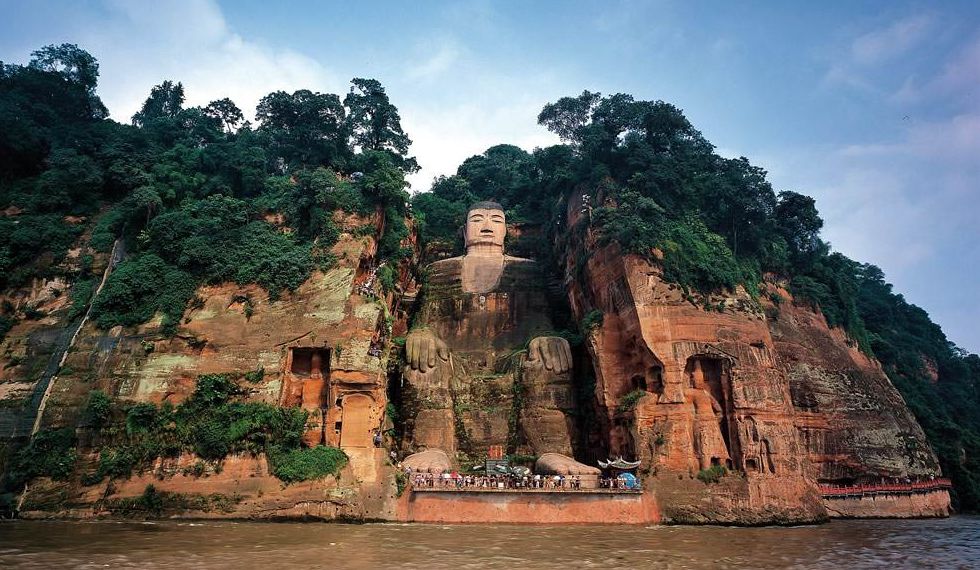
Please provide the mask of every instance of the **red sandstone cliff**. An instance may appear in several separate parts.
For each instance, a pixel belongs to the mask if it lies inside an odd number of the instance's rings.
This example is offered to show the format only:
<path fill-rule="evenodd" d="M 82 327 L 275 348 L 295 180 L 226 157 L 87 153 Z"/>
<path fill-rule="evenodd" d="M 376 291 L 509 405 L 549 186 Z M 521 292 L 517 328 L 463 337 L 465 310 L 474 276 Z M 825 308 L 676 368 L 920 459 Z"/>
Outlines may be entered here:
<path fill-rule="evenodd" d="M 615 456 L 640 459 L 650 512 L 644 520 L 753 524 L 807 522 L 831 516 L 942 516 L 949 510 L 945 490 L 921 498 L 821 499 L 817 483 L 847 484 L 885 478 L 919 478 L 939 475 L 936 460 L 914 418 L 877 363 L 858 351 L 817 312 L 793 304 L 784 290 L 780 305 L 755 300 L 743 291 L 709 298 L 712 311 L 690 302 L 680 290 L 662 281 L 657 264 L 619 252 L 614 244 L 598 249 L 588 230 L 582 243 L 568 243 L 566 282 L 572 309 L 579 320 L 598 310 L 604 320 L 586 339 L 596 382 L 593 399 L 598 419 L 586 441 L 586 461 Z M 352 460 L 337 479 L 286 486 L 271 476 L 263 457 L 229 457 L 221 470 L 189 475 L 194 456 L 160 462 L 144 474 L 106 484 L 33 482 L 24 507 L 35 515 L 94 516 L 92 506 L 139 495 L 150 482 L 163 491 L 195 497 L 208 509 L 192 511 L 190 516 L 360 518 L 411 518 L 413 505 L 404 498 L 396 504 L 394 473 L 370 442 L 370 433 L 385 425 L 388 340 L 405 329 L 404 309 L 393 296 L 377 300 L 360 288 L 370 281 L 376 246 L 373 236 L 344 235 L 333 250 L 340 262 L 327 272 L 318 272 L 297 291 L 278 301 L 268 301 L 260 288 L 225 285 L 201 288 L 176 337 L 162 337 L 153 322 L 138 328 L 103 331 L 86 324 L 65 363 L 67 371 L 54 382 L 42 421 L 43 426 L 73 426 L 89 391 L 98 388 L 123 401 L 179 402 L 192 391 L 197 374 L 265 370 L 251 398 L 285 406 L 304 406 L 317 418 L 306 439 L 343 447 Z M 5 368 L 0 373 L 0 391 L 19 399 L 30 393 L 64 325 L 65 284 L 55 281 L 13 294 L 15 302 L 34 304 L 53 316 L 18 324 L 4 343 Z M 455 520 L 441 503 L 429 497 L 425 520 Z M 80 462 L 95 462 L 97 451 L 82 449 Z M 579 220 L 574 199 L 569 209 L 569 227 Z M 400 275 L 405 289 L 415 290 L 406 272 Z M 499 413 L 494 419 L 505 432 L 506 419 Z"/>
<path fill-rule="evenodd" d="M 936 460 L 920 428 L 877 364 L 850 346 L 839 331 L 830 331 L 821 315 L 786 303 L 769 319 L 760 303 L 743 291 L 709 297 L 696 304 L 678 288 L 662 281 L 659 266 L 635 255 L 624 255 L 615 244 L 598 247 L 578 198 L 568 203 L 568 226 L 584 239 L 567 243 L 566 261 L 571 305 L 578 319 L 601 311 L 603 324 L 589 334 L 588 347 L 596 373 L 595 398 L 602 425 L 599 436 L 612 456 L 637 457 L 666 520 L 681 522 L 733 522 L 746 524 L 816 520 L 828 515 L 816 481 L 844 483 L 881 477 L 921 477 L 939 475 Z M 889 516 L 942 515 L 948 513 L 948 495 L 942 491 L 945 508 L 904 510 L 891 504 L 881 511 Z M 723 466 L 728 474 L 717 477 Z"/>
<path fill-rule="evenodd" d="M 918 479 L 940 475 L 938 462 L 921 428 L 877 362 L 863 353 L 838 329 L 830 329 L 822 315 L 808 308 L 795 305 L 786 290 L 773 288 L 777 296 L 786 300 L 777 306 L 767 300 L 768 323 L 777 353 L 787 373 L 797 426 L 814 470 L 814 477 L 824 483 L 849 484 L 857 482 L 874 482 L 878 479 Z"/>
<path fill-rule="evenodd" d="M 249 400 L 285 406 L 301 406 L 309 411 L 312 421 L 305 438 L 308 444 L 323 443 L 342 448 L 351 460 L 338 477 L 286 486 L 272 475 L 263 456 L 232 456 L 199 472 L 187 468 L 198 462 L 191 453 L 174 460 L 160 460 L 148 471 L 128 479 L 108 480 L 89 487 L 75 479 L 67 482 L 35 481 L 29 486 L 21 516 L 91 516 L 101 514 L 95 509 L 142 493 L 148 483 L 162 491 L 195 498 L 190 516 L 357 518 L 394 518 L 395 478 L 384 450 L 373 447 L 373 433 L 387 429 L 385 413 L 388 357 L 393 325 L 404 328 L 404 313 L 399 306 L 400 296 L 383 294 L 372 278 L 377 245 L 375 236 L 344 233 L 332 250 L 338 262 L 327 271 L 316 271 L 299 289 L 273 302 L 261 287 L 230 284 L 200 287 L 175 336 L 160 335 L 156 320 L 130 329 L 119 327 L 103 332 L 89 322 L 81 330 L 59 376 L 55 378 L 41 418 L 41 427 L 75 426 L 90 391 L 100 389 L 119 402 L 179 403 L 193 391 L 199 374 L 263 371 L 250 385 Z M 98 442 L 81 429 L 79 462 L 89 466 L 98 460 Z M 358 228 L 371 221 L 381 233 L 379 214 L 372 219 L 338 219 L 341 227 Z M 14 330 L 4 344 L 10 348 L 28 344 L 28 331 Z M 221 497 L 221 508 L 214 508 L 200 497 Z M 402 271 L 402 286 L 409 286 L 408 274 Z M 17 381 L 8 369 L 4 379 Z"/>

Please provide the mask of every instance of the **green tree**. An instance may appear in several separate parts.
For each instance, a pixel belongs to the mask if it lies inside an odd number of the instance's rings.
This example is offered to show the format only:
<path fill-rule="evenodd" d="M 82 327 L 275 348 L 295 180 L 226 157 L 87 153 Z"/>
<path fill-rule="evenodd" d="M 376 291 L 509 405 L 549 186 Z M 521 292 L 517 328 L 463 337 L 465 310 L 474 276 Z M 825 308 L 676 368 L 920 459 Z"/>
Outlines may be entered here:
<path fill-rule="evenodd" d="M 31 68 L 54 72 L 61 74 L 68 80 L 78 83 L 90 91 L 95 91 L 99 74 L 99 66 L 95 58 L 90 54 L 76 45 L 66 43 L 59 45 L 49 45 L 32 52 L 32 61 L 28 64 Z"/>
<path fill-rule="evenodd" d="M 411 141 L 402 129 L 398 110 L 390 101 L 382 85 L 375 79 L 354 78 L 351 82 L 352 86 L 344 101 L 344 106 L 348 109 L 347 130 L 351 134 L 354 144 L 364 150 L 381 151 L 390 153 L 402 169 L 408 172 L 416 172 L 419 168 L 415 159 L 407 156 Z"/>
<path fill-rule="evenodd" d="M 89 113 L 93 118 L 102 119 L 108 116 L 108 111 L 96 94 L 96 90 L 99 73 L 99 66 L 96 59 L 86 51 L 73 44 L 66 43 L 58 45 L 49 45 L 31 53 L 33 60 L 28 64 L 30 68 L 59 74 L 68 81 L 81 86 L 88 95 Z"/>
<path fill-rule="evenodd" d="M 70 211 L 76 213 L 84 213 L 95 205 L 102 189 L 103 179 L 101 169 L 91 157 L 79 153 L 74 149 L 60 148 L 53 151 L 48 159 L 48 169 L 39 177 L 34 203 L 35 208 L 42 211 Z"/>
<path fill-rule="evenodd" d="M 601 93 L 593 93 L 586 90 L 577 97 L 563 97 L 556 102 L 547 104 L 538 116 L 538 123 L 543 125 L 567 142 L 576 143 L 581 142 L 581 130 L 590 123 L 592 119 L 593 112 L 601 99 Z"/>
<path fill-rule="evenodd" d="M 244 120 L 244 116 L 242 112 L 234 103 L 230 98 L 223 98 L 210 102 L 204 109 L 204 114 L 214 119 L 220 120 L 225 130 L 230 133 Z"/>
<path fill-rule="evenodd" d="M 286 167 L 317 166 L 344 167 L 352 152 L 349 147 L 345 120 L 346 112 L 337 95 L 317 93 L 307 90 L 300 90 L 291 94 L 281 91 L 274 92 L 262 98 L 257 107 L 256 116 L 260 123 L 259 132 L 269 138 L 271 154 L 280 161 L 279 170 L 284 171 Z"/>
<path fill-rule="evenodd" d="M 810 254 L 823 249 L 823 243 L 818 236 L 824 221 L 820 218 L 813 198 L 790 191 L 784 191 L 779 194 L 779 200 L 774 212 L 776 227 L 786 241 L 794 255 L 798 256 Z"/>
<path fill-rule="evenodd" d="M 183 84 L 178 81 L 175 85 L 172 81 L 168 80 L 152 88 L 149 96 L 144 103 L 140 111 L 133 115 L 132 120 L 133 125 L 139 127 L 147 126 L 151 121 L 162 119 L 175 119 L 183 108 L 184 96 Z"/>

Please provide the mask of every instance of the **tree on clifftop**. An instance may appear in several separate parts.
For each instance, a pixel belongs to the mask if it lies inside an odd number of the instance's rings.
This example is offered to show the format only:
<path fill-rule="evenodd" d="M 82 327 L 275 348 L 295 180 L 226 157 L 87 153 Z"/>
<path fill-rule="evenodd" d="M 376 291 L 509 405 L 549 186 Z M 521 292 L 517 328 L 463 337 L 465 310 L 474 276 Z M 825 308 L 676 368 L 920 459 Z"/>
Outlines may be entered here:
<path fill-rule="evenodd" d="M 348 111 L 348 128 L 354 144 L 365 150 L 384 151 L 392 154 L 406 172 L 416 172 L 419 168 L 415 158 L 406 156 L 412 142 L 402 129 L 398 110 L 390 101 L 382 85 L 377 80 L 371 79 L 355 78 L 351 80 L 352 86 L 350 91 L 343 101 Z"/>
<path fill-rule="evenodd" d="M 212 101 L 203 109 L 204 114 L 210 117 L 221 121 L 226 131 L 231 132 L 244 120 L 244 116 L 242 112 L 234 103 L 230 98 L 224 98 L 223 99 Z"/>
<path fill-rule="evenodd" d="M 261 99 L 256 110 L 256 117 L 260 123 L 258 131 L 269 137 L 271 150 L 276 158 L 281 161 L 281 167 L 314 166 L 330 166 L 342 168 L 351 154 L 347 141 L 345 121 L 346 111 L 337 95 L 319 93 L 306 90 L 298 90 L 291 94 L 281 91 L 274 92 Z"/>
<path fill-rule="evenodd" d="M 108 116 L 108 111 L 96 94 L 96 89 L 99 73 L 99 66 L 97 60 L 90 54 L 76 45 L 66 43 L 59 45 L 49 45 L 31 53 L 33 58 L 28 65 L 29 68 L 59 74 L 68 81 L 84 88 L 88 96 L 92 116 L 101 119 Z"/>
<path fill-rule="evenodd" d="M 178 82 L 176 84 L 168 80 L 152 88 L 149 96 L 144 103 L 140 111 L 133 115 L 132 120 L 133 125 L 140 127 L 146 126 L 152 121 L 158 119 L 173 119 L 181 112 L 184 99 L 184 91 L 182 83 Z"/>

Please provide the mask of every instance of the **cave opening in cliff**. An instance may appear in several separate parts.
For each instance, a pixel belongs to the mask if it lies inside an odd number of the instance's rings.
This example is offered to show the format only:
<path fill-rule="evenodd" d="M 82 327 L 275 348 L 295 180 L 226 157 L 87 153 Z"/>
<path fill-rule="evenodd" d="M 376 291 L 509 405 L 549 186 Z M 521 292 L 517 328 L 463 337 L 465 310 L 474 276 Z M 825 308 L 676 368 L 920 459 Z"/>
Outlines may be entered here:
<path fill-rule="evenodd" d="M 325 408 L 330 400 L 329 373 L 330 349 L 326 348 L 306 347 L 290 347 L 288 351 L 282 396 L 282 405 L 289 406 L 301 406 L 305 409 L 310 410 Z"/>
<path fill-rule="evenodd" d="M 644 383 L 644 389 L 656 394 L 662 394 L 664 390 L 663 375 L 663 369 L 662 365 L 656 364 L 648 367 Z"/>
<path fill-rule="evenodd" d="M 290 349 L 290 372 L 295 375 L 303 377 L 326 377 L 329 372 L 329 349 L 295 347 Z"/>
<path fill-rule="evenodd" d="M 640 390 L 647 391 L 647 384 L 646 377 L 642 375 L 637 374 L 631 378 L 631 382 L 633 390 Z"/>

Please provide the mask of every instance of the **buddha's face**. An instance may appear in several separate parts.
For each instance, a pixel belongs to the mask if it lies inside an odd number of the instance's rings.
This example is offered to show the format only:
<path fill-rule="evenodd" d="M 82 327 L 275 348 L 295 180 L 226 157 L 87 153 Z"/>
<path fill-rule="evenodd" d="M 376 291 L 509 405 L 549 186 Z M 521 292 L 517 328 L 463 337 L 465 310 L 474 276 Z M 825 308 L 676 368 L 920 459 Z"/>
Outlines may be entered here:
<path fill-rule="evenodd" d="M 465 229 L 465 244 L 468 249 L 474 246 L 495 246 L 503 250 L 504 240 L 506 233 L 505 215 L 503 211 L 498 209 L 478 209 L 468 211 Z"/>

